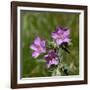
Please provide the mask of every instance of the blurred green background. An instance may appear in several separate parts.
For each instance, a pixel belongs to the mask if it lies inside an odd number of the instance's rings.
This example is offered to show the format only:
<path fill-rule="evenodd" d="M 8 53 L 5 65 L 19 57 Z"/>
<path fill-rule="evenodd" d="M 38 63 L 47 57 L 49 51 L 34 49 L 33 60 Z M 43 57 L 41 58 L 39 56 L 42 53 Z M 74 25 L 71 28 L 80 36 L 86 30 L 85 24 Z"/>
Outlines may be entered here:
<path fill-rule="evenodd" d="M 25 11 L 21 11 L 21 76 L 24 77 L 45 77 L 50 76 L 50 74 L 47 69 L 46 66 L 45 60 L 41 60 L 43 61 L 41 63 L 39 60 L 32 58 L 32 50 L 29 48 L 36 36 L 39 36 L 44 39 L 51 40 L 51 32 L 55 31 L 56 26 L 60 25 L 60 26 L 64 27 L 68 27 L 69 28 L 71 33 L 70 34 L 72 41 L 71 41 L 72 43 L 69 49 L 70 49 L 70 54 L 64 52 L 63 55 L 63 59 L 62 63 L 64 63 L 68 65 L 71 69 L 70 73 L 68 74 L 71 75 L 79 75 L 79 14 L 73 13 L 54 12 L 43 12 Z"/>

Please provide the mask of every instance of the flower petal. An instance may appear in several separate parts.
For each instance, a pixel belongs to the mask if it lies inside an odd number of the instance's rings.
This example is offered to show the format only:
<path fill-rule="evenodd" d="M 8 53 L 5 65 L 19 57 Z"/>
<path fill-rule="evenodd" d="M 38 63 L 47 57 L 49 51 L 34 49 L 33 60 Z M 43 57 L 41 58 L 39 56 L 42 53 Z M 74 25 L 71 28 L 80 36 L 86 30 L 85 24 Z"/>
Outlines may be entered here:
<path fill-rule="evenodd" d="M 40 53 L 35 51 L 32 53 L 32 57 L 37 58 L 40 54 Z"/>
<path fill-rule="evenodd" d="M 56 59 L 52 59 L 52 60 L 51 64 L 54 65 L 52 64 L 57 65 L 58 63 L 58 61 Z"/>
<path fill-rule="evenodd" d="M 46 43 L 43 39 L 40 44 L 41 49 L 42 48 L 41 52 L 44 53 L 46 52 L 46 48 L 45 45 Z"/>
<path fill-rule="evenodd" d="M 47 62 L 47 66 L 49 69 L 51 65 L 57 65 L 59 63 L 58 60 L 54 59 L 50 60 Z"/>
<path fill-rule="evenodd" d="M 38 50 L 36 46 L 33 44 L 30 46 L 31 49 L 37 51 Z"/>
<path fill-rule="evenodd" d="M 58 37 L 57 33 L 53 32 L 52 34 L 52 38 L 55 39 L 59 38 Z"/>
<path fill-rule="evenodd" d="M 45 47 L 46 41 L 45 43 L 44 39 L 42 42 L 41 40 L 41 45 L 44 49 Z"/>
<path fill-rule="evenodd" d="M 45 53 L 46 51 L 46 49 L 44 49 L 40 52 Z"/>
<path fill-rule="evenodd" d="M 56 29 L 57 33 L 63 34 L 64 33 L 64 29 L 62 27 L 58 26 Z"/>
<path fill-rule="evenodd" d="M 35 41 L 34 39 L 34 44 L 39 45 L 40 45 L 41 41 L 39 37 L 36 37 Z"/>
<path fill-rule="evenodd" d="M 64 37 L 66 37 L 70 35 L 70 30 L 66 30 L 64 33 Z"/>
<path fill-rule="evenodd" d="M 70 39 L 68 38 L 66 38 L 62 41 L 65 42 L 69 43 L 70 41 Z"/>
<path fill-rule="evenodd" d="M 61 45 L 63 42 L 63 40 L 61 39 L 57 39 L 56 41 L 57 45 Z"/>
<path fill-rule="evenodd" d="M 51 60 L 47 62 L 47 68 L 51 68 L 50 67 L 52 64 Z"/>
<path fill-rule="evenodd" d="M 47 60 L 48 59 L 48 55 L 46 55 L 43 57 Z"/>

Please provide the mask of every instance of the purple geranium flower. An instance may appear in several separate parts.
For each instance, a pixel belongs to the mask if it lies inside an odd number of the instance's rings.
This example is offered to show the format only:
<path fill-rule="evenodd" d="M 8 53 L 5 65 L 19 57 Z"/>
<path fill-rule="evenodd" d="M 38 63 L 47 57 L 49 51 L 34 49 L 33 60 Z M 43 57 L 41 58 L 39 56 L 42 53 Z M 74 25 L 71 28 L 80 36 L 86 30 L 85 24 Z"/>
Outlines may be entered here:
<path fill-rule="evenodd" d="M 51 65 L 57 65 L 59 62 L 57 53 L 53 50 L 50 50 L 48 54 L 49 55 L 45 55 L 45 60 L 47 61 L 47 65 L 48 69 Z"/>
<path fill-rule="evenodd" d="M 70 30 L 66 28 L 58 27 L 57 27 L 55 32 L 52 33 L 52 37 L 56 43 L 57 45 L 61 45 L 63 43 L 69 43 L 70 41 Z"/>
<path fill-rule="evenodd" d="M 46 51 L 45 42 L 46 44 L 45 40 L 42 40 L 38 37 L 36 37 L 33 44 L 29 47 L 33 50 L 32 57 L 37 58 L 41 53 L 45 53 Z"/>

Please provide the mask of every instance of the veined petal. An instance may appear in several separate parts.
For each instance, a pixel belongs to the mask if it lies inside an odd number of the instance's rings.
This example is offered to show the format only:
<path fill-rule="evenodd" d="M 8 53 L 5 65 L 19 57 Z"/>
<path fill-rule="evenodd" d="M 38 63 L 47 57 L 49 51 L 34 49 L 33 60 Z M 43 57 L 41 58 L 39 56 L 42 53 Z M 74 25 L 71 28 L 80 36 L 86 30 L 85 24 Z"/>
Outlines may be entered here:
<path fill-rule="evenodd" d="M 35 51 L 32 53 L 32 57 L 36 58 L 41 54 L 39 52 Z"/>

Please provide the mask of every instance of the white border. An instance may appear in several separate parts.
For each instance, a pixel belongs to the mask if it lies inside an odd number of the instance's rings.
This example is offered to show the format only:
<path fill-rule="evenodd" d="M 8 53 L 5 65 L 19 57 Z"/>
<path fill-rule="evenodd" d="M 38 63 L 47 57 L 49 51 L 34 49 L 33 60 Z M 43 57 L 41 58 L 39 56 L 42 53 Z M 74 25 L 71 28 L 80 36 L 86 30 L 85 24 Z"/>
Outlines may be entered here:
<path fill-rule="evenodd" d="M 23 84 L 28 83 L 35 83 L 50 82 L 58 82 L 67 81 L 71 81 L 84 80 L 84 11 L 82 10 L 78 10 L 74 9 L 76 10 L 68 9 L 58 9 L 44 8 L 27 7 L 17 7 L 17 33 L 18 31 L 17 35 L 18 33 L 17 38 L 18 43 L 17 44 L 17 82 L 18 84 L 22 84 L 25 83 Z M 79 69 L 80 71 L 80 75 L 74 76 L 60 76 L 48 77 L 44 77 L 30 78 L 22 78 L 21 80 L 20 75 L 20 10 L 26 10 L 41 11 L 47 11 L 52 12 L 50 11 L 59 12 L 63 12 L 76 13 L 80 13 L 79 20 L 79 26 L 80 24 L 79 28 L 80 32 L 79 30 L 79 43 L 80 41 L 79 46 L 79 54 L 80 52 L 79 57 L 79 59 L 80 63 L 79 61 L 80 65 Z"/>

